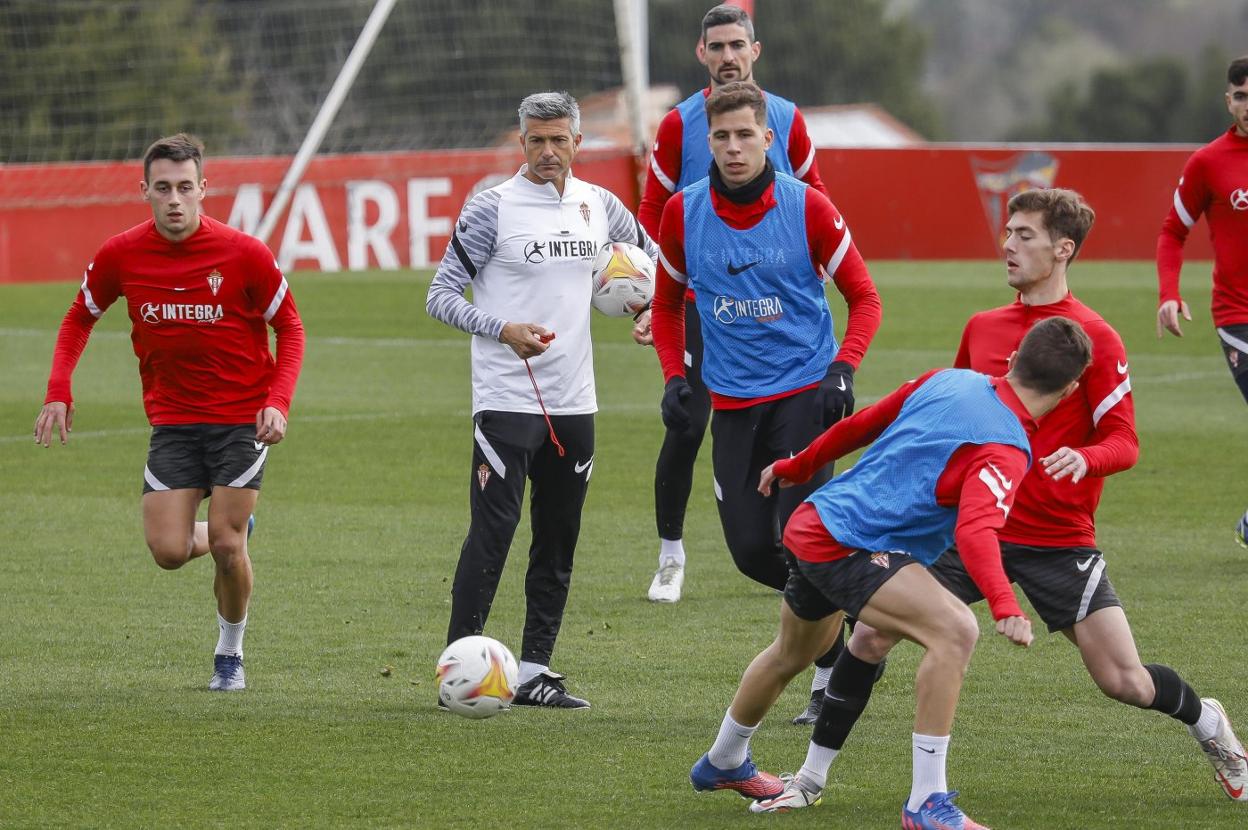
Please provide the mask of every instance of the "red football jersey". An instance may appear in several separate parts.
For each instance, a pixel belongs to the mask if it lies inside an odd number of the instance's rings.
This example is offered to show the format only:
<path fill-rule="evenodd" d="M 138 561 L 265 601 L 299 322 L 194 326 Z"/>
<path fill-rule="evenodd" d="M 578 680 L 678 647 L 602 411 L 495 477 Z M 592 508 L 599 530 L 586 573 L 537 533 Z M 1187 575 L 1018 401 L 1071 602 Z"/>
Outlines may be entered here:
<path fill-rule="evenodd" d="M 1194 153 L 1186 163 L 1157 243 L 1157 262 L 1160 301 L 1178 300 L 1183 247 L 1190 229 L 1203 214 L 1206 218 L 1215 256 L 1213 275 L 1212 318 L 1216 327 L 1248 323 L 1248 137 L 1240 136 L 1232 126 L 1225 134 Z"/>
<path fill-rule="evenodd" d="M 45 402 L 72 402 L 71 377 L 96 320 L 120 297 L 125 297 L 132 326 L 131 342 L 139 363 L 145 410 L 151 425 L 252 423 L 263 406 L 274 406 L 287 415 L 305 350 L 303 329 L 288 284 L 269 249 L 257 239 L 203 215 L 200 226 L 193 235 L 176 244 L 162 237 L 151 219 L 106 241 L 88 266 L 79 293 L 61 325 Z M 277 331 L 278 360 L 270 354 L 267 323 Z"/>
<path fill-rule="evenodd" d="M 954 365 L 959 368 L 969 368 L 992 376 L 1006 373 L 1008 360 L 1034 322 L 1059 315 L 1080 322 L 1092 341 L 1093 361 L 1080 380 L 1080 387 L 1040 421 L 1037 431 L 1031 436 L 1033 463 L 1023 482 L 999 539 L 1019 544 L 1046 547 L 1094 547 L 1096 543 L 1094 515 L 1102 492 L 1104 476 L 1132 467 L 1138 458 L 1138 439 L 1135 432 L 1133 403 L 1126 352 L 1119 335 L 1102 317 L 1069 294 L 1060 302 L 1039 306 L 1024 305 L 1021 301 L 974 315 L 966 325 Z M 1088 473 L 1078 484 L 1067 478 L 1057 481 L 1045 474 L 1041 460 L 1063 446 L 1078 450 L 1088 464 Z"/>

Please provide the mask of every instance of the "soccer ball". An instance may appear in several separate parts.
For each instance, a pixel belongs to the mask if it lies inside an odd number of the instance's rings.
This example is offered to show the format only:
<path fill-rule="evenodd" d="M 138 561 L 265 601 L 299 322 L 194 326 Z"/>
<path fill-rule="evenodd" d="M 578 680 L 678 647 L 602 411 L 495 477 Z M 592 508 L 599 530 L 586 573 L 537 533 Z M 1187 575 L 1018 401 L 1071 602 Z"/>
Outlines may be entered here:
<path fill-rule="evenodd" d="M 592 303 L 594 308 L 605 315 L 615 317 L 631 316 L 643 310 L 653 296 L 655 279 L 655 265 L 643 249 L 624 241 L 605 244 L 595 259 L 592 274 Z"/>
<path fill-rule="evenodd" d="M 518 668 L 516 660 L 508 648 L 496 640 L 483 636 L 466 636 L 450 644 L 438 658 L 436 672 L 439 698 L 451 712 L 472 719 L 487 718 L 509 708 L 518 684 Z"/>

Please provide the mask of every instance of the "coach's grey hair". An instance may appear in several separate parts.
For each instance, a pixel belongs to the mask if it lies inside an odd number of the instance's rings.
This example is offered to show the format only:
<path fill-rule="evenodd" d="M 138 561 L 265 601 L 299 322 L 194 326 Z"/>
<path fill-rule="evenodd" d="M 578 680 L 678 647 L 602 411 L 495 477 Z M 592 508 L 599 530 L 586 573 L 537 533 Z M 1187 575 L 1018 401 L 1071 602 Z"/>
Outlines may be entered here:
<path fill-rule="evenodd" d="M 708 29 L 716 26 L 738 24 L 744 28 L 750 43 L 754 42 L 755 36 L 752 20 L 746 11 L 738 6 L 727 4 L 721 4 L 710 9 L 705 15 L 702 21 L 702 37 L 704 41 Z"/>
<path fill-rule="evenodd" d="M 527 135 L 527 119 L 533 119 L 545 121 L 569 118 L 572 136 L 580 135 L 580 115 L 577 101 L 567 91 L 534 93 L 523 99 L 518 110 L 520 124 L 521 136 Z"/>

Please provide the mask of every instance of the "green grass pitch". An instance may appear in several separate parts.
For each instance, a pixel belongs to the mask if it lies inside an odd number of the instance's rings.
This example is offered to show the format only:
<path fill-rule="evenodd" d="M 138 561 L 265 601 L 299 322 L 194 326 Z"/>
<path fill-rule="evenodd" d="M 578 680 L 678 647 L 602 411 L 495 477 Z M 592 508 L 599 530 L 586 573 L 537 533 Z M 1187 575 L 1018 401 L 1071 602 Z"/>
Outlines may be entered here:
<path fill-rule="evenodd" d="M 656 556 L 652 487 L 661 382 L 653 351 L 630 343 L 626 321 L 595 317 L 598 447 L 569 606 L 553 664 L 594 707 L 588 712 L 517 711 L 476 723 L 436 711 L 433 671 L 449 612 L 449 582 L 466 526 L 470 444 L 468 338 L 429 319 L 423 309 L 429 274 L 372 273 L 291 278 L 310 339 L 288 440 L 271 454 L 252 545 L 256 586 L 246 644 L 249 690 L 234 696 L 206 692 L 216 629 L 207 559 L 170 574 L 155 567 L 142 542 L 139 498 L 147 435 L 123 308 L 105 315 L 76 374 L 77 428 L 68 447 L 36 448 L 31 440 L 57 325 L 76 288 L 70 284 L 0 286 L 0 795 L 0 827 L 757 827 L 895 827 L 908 788 L 915 646 L 899 647 L 864 719 L 833 767 L 822 807 L 781 818 L 754 817 L 731 794 L 694 795 L 688 768 L 710 744 L 743 667 L 775 634 L 778 599 L 736 573 L 724 548 L 711 495 L 708 452 L 703 452 L 687 528 L 689 555 L 685 600 L 659 608 L 644 599 Z M 1225 368 L 1207 317 L 1207 262 L 1186 268 L 1197 318 L 1182 341 L 1154 337 L 1155 279 L 1151 263 L 1076 263 L 1071 277 L 1077 295 L 1107 316 L 1128 343 L 1142 448 L 1139 466 L 1109 481 L 1100 511 L 1099 536 L 1146 662 L 1170 663 L 1204 695 L 1217 696 L 1248 731 L 1243 602 L 1248 590 L 1248 553 L 1235 546 L 1231 529 L 1248 500 L 1241 478 L 1246 410 Z M 1044 635 L 1025 653 L 994 635 L 980 607 L 982 635 L 963 693 L 950 759 L 950 781 L 970 815 L 997 829 L 1246 827 L 1248 808 L 1225 799 L 1199 749 L 1176 722 L 1103 699 L 1063 637 Z M 968 314 L 1012 300 L 999 263 L 877 263 L 871 266 L 884 300 L 884 323 L 856 380 L 860 402 L 874 399 L 927 368 L 949 363 Z M 803 759 L 809 731 L 787 724 L 809 695 L 808 674 L 792 685 L 754 739 L 756 760 L 772 771 L 794 770 Z M 486 633 L 518 649 L 528 522 L 522 524 Z"/>

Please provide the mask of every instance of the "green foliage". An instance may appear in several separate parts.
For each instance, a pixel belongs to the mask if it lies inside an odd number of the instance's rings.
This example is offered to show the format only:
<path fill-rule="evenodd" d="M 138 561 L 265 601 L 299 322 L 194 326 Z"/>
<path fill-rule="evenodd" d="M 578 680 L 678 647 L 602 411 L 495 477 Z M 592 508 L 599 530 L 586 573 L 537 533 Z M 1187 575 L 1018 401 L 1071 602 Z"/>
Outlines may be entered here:
<path fill-rule="evenodd" d="M 921 90 L 926 51 L 926 36 L 907 17 L 889 18 L 884 0 L 774 0 L 756 8 L 756 37 L 763 47 L 754 76 L 761 85 L 797 102 L 801 106 L 871 102 L 876 103 L 929 138 L 939 137 L 940 127 L 936 112 Z M 697 5 L 679 0 L 656 0 L 650 4 L 652 82 L 675 82 L 686 94 L 707 84 L 707 73 L 692 54 L 700 33 L 701 16 L 714 4 Z"/>
<path fill-rule="evenodd" d="M 74 14 L 60 14 L 53 4 L 19 0 L 4 11 L 23 25 L 5 30 L 4 58 L 0 58 L 5 117 L 0 120 L 0 145 L 8 161 L 49 160 L 92 160 L 110 158 L 112 148 L 133 148 L 135 120 L 140 117 L 150 130 L 140 140 L 151 141 L 159 134 L 186 131 L 210 137 L 218 147 L 244 130 L 235 113 L 247 99 L 247 83 L 231 71 L 229 46 L 218 36 L 212 16 L 200 13 L 194 0 L 167 0 L 158 4 L 125 2 L 79 6 Z"/>
<path fill-rule="evenodd" d="M 567 614 L 553 663 L 595 707 L 586 713 L 520 711 L 475 723 L 435 711 L 432 664 L 444 643 L 449 584 L 465 528 L 470 470 L 468 337 L 430 320 L 422 310 L 428 275 L 377 273 L 291 276 L 310 339 L 288 440 L 271 452 L 252 546 L 257 585 L 246 642 L 249 690 L 237 696 L 205 692 L 216 634 L 209 563 L 201 559 L 172 574 L 153 565 L 142 541 L 138 491 L 147 439 L 124 308 L 105 314 L 76 373 L 77 417 L 70 446 L 36 449 L 30 439 L 58 323 L 76 285 L 0 285 L 0 585 L 0 744 L 0 827 L 102 827 L 761 827 L 742 801 L 728 794 L 693 795 L 687 769 L 710 744 L 744 666 L 776 631 L 777 598 L 737 574 L 723 545 L 704 448 L 687 525 L 689 572 L 683 601 L 659 608 L 643 598 L 656 562 L 652 491 L 661 383 L 653 352 L 630 343 L 627 320 L 594 319 L 599 393 L 598 446 Z M 1247 437 L 1243 409 L 1206 318 L 1208 264 L 1188 264 L 1193 321 L 1184 340 L 1154 338 L 1151 263 L 1081 263 L 1071 276 L 1077 294 L 1109 317 L 1127 342 L 1142 445 L 1140 465 L 1109 480 L 1099 514 L 1100 540 L 1145 660 L 1172 664 L 1201 694 L 1218 696 L 1242 729 L 1248 702 L 1234 645 L 1242 625 L 1248 561 L 1231 536 L 1244 505 L 1235 452 Z M 990 826 L 1059 830 L 1118 827 L 1242 828 L 1245 807 L 1225 799 L 1186 730 L 1164 716 L 1105 701 L 1062 636 L 1042 636 L 1027 652 L 1003 644 L 980 607 L 981 638 L 962 694 L 949 775 L 970 815 Z M 855 382 L 862 405 L 952 356 L 967 315 L 1012 299 L 996 263 L 871 263 L 884 301 L 885 321 Z M 915 647 L 901 646 L 833 773 L 821 808 L 781 819 L 801 827 L 894 827 L 909 777 Z M 755 758 L 774 772 L 800 766 L 810 732 L 785 722 L 806 705 L 809 674 L 792 684 L 754 739 Z M 522 522 L 486 632 L 516 647 L 522 627 L 527 522 Z"/>
<path fill-rule="evenodd" d="M 1072 81 L 1062 84 L 1050 99 L 1047 125 L 1021 129 L 1016 138 L 1028 138 L 1043 134 L 1052 140 L 1118 142 L 1202 142 L 1210 140 L 1226 127 L 1228 120 L 1221 92 L 1225 89 L 1225 66 L 1229 61 L 1220 59 L 1221 51 L 1211 46 L 1204 54 L 1200 69 L 1190 81 L 1187 67 L 1176 58 L 1165 57 L 1146 59 L 1095 71 L 1082 94 L 1078 84 Z M 1220 64 L 1221 83 L 1210 83 L 1215 67 Z"/>

